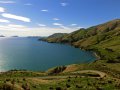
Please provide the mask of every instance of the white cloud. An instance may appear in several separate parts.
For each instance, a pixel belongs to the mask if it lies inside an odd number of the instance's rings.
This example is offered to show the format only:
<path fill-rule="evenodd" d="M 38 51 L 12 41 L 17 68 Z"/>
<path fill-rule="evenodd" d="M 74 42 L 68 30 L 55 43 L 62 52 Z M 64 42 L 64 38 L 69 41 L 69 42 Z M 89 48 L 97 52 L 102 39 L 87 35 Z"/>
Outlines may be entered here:
<path fill-rule="evenodd" d="M 4 26 L 0 25 L 0 33 L 1 35 L 10 36 L 15 36 L 13 35 L 22 36 L 48 36 L 55 33 L 69 33 L 73 31 L 73 29 L 69 29 L 68 31 L 68 29 L 58 28 L 44 27 L 34 27 L 30 28 L 26 26 L 22 26 L 24 27 L 23 29 L 21 24 L 20 26 L 18 25 L 2 25 Z"/>
<path fill-rule="evenodd" d="M 3 0 L 5 1 L 0 1 L 0 3 L 5 4 L 12 4 L 16 2 L 12 1 L 9 1 L 5 0 L 7 1 Z"/>
<path fill-rule="evenodd" d="M 60 27 L 64 29 L 69 30 L 70 28 L 66 26 L 62 25 Z"/>
<path fill-rule="evenodd" d="M 62 26 L 62 24 L 60 23 L 53 23 L 53 25 L 58 26 Z"/>
<path fill-rule="evenodd" d="M 54 20 L 56 21 L 61 19 L 57 18 L 53 18 L 53 20 Z"/>
<path fill-rule="evenodd" d="M 7 13 L 3 13 L 2 16 L 6 18 L 9 18 L 19 20 L 25 22 L 31 22 L 30 18 L 25 17 L 21 16 L 19 16 L 12 14 Z"/>
<path fill-rule="evenodd" d="M 0 19 L 0 22 L 5 23 L 10 23 L 10 21 L 5 19 Z"/>
<path fill-rule="evenodd" d="M 76 29 L 85 28 L 83 27 L 78 26 L 77 28 L 76 26 Z"/>
<path fill-rule="evenodd" d="M 43 27 L 47 26 L 44 24 L 38 24 L 38 26 Z"/>
<path fill-rule="evenodd" d="M 65 3 L 59 3 L 62 4 L 60 5 L 64 7 L 68 5 L 68 4 L 64 2 Z"/>
<path fill-rule="evenodd" d="M 33 4 L 29 3 L 27 3 L 23 5 L 31 6 Z"/>
<path fill-rule="evenodd" d="M 9 24 L 8 27 L 15 28 L 25 28 L 26 26 L 14 24 Z"/>
<path fill-rule="evenodd" d="M 71 26 L 76 26 L 78 24 L 71 24 Z"/>
<path fill-rule="evenodd" d="M 5 8 L 1 7 L 0 8 L 0 12 L 5 12 Z"/>
<path fill-rule="evenodd" d="M 63 29 L 71 29 L 69 27 L 62 25 L 64 24 L 58 23 L 53 23 L 53 25 L 58 26 Z"/>
<path fill-rule="evenodd" d="M 46 9 L 44 9 L 40 11 L 44 12 L 48 12 L 48 10 Z"/>

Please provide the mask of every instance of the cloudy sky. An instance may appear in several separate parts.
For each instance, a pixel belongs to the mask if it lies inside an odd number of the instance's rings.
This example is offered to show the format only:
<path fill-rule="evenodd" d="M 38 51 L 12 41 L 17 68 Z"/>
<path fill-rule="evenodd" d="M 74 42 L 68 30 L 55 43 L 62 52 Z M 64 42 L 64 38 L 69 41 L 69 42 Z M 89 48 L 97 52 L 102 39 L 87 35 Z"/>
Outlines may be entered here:
<path fill-rule="evenodd" d="M 60 32 L 65 33 L 69 33 L 80 28 L 85 28 L 105 22 L 113 19 L 120 18 L 120 11 L 119 13 L 120 7 L 120 0 L 0 0 L 0 35 L 11 36 L 15 35 L 22 36 L 47 36 L 54 33 L 58 33 Z"/>

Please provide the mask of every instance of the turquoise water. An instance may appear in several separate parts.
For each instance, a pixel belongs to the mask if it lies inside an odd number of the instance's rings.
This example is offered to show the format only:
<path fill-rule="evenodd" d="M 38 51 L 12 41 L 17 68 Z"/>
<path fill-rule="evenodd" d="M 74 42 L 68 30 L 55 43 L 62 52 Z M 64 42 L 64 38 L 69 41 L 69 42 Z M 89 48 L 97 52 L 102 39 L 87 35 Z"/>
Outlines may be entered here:
<path fill-rule="evenodd" d="M 75 48 L 69 45 L 57 44 L 53 43 L 49 43 L 36 40 L 39 38 L 17 38 L 13 37 L 15 38 L 0 38 L 0 71 L 4 71 L 14 69 L 20 69 L 35 70 L 40 71 L 47 70 L 49 68 L 62 65 L 66 65 L 76 63 L 83 63 L 90 62 L 96 59 L 96 58 L 92 52 L 86 51 L 81 50 L 77 48 Z"/>

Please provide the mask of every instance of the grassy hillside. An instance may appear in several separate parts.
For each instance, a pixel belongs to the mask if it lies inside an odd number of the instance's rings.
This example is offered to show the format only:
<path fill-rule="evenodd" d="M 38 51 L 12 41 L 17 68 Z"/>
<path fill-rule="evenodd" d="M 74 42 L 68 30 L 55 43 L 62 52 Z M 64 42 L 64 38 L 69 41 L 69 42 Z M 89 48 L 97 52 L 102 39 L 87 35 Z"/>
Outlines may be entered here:
<path fill-rule="evenodd" d="M 46 38 L 48 39 L 44 38 L 40 38 L 39 40 L 40 40 L 46 41 L 51 43 L 54 42 L 58 42 L 62 40 L 60 39 L 66 35 L 68 34 L 65 33 L 56 33 L 48 37 Z"/>
<path fill-rule="evenodd" d="M 101 62 L 93 62 L 95 63 L 71 65 L 58 67 L 53 68 L 45 72 L 41 72 L 25 71 L 14 70 L 6 72 L 2 72 L 0 75 L 0 90 L 119 90 L 120 88 L 120 71 L 118 68 L 120 65 L 120 64 L 114 65 L 110 64 L 106 64 Z M 112 72 L 109 68 L 112 68 L 110 67 L 114 67 Z M 116 72 L 115 70 L 117 70 L 117 74 Z"/>
<path fill-rule="evenodd" d="M 53 37 L 51 36 L 47 38 L 44 39 L 49 42 L 60 43 L 69 43 L 76 47 L 88 50 L 92 50 L 96 52 L 101 58 L 102 59 L 107 61 L 105 62 L 113 62 L 111 63 L 116 62 L 120 62 L 120 19 L 115 19 L 117 20 L 113 20 L 106 23 L 95 26 L 85 29 L 84 28 L 77 31 L 73 32 L 69 34 L 64 35 L 58 38 L 59 37 Z"/>

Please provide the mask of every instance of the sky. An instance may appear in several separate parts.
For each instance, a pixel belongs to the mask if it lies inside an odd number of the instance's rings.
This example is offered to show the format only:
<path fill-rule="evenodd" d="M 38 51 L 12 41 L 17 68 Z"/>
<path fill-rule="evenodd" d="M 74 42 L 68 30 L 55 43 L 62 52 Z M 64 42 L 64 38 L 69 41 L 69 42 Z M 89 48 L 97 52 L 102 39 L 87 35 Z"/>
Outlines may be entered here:
<path fill-rule="evenodd" d="M 81 28 L 88 28 L 88 27 L 96 25 L 109 21 L 109 20 L 118 19 L 120 18 L 120 0 L 0 0 L 0 35 L 11 36 L 17 36 L 15 35 L 22 36 L 46 36 L 50 35 L 54 33 L 68 33 L 72 32 Z"/>

